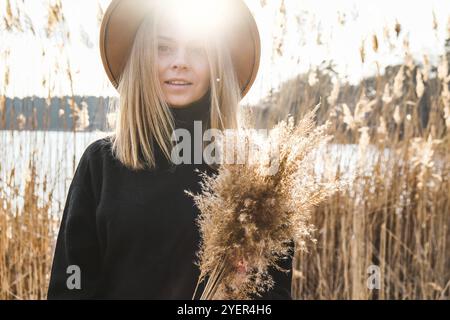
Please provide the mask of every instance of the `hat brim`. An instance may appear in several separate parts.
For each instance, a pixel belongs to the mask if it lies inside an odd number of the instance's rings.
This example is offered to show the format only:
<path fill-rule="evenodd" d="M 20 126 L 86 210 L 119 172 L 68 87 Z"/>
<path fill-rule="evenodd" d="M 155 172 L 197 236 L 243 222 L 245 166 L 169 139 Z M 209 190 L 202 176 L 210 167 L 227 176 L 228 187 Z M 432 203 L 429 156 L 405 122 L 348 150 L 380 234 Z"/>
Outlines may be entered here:
<path fill-rule="evenodd" d="M 164 0 L 112 0 L 103 17 L 101 26 L 99 43 L 102 62 L 107 75 L 113 85 L 117 90 L 119 79 L 127 60 L 137 31 L 145 15 L 145 11 L 141 9 L 144 2 L 154 1 L 153 2 Z M 237 29 L 230 44 L 232 59 L 241 90 L 241 96 L 243 97 L 247 94 L 254 82 L 259 68 L 261 51 L 260 36 L 256 22 L 247 5 L 241 0 L 227 0 L 234 1 L 235 6 L 234 8 L 238 14 L 235 20 Z"/>

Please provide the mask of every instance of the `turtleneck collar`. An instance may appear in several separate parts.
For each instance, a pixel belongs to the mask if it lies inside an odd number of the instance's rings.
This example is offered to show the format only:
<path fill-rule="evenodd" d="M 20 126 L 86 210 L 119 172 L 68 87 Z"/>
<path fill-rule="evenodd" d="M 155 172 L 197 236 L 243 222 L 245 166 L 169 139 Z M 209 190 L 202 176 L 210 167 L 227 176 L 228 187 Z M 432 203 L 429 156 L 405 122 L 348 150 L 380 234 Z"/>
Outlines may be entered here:
<path fill-rule="evenodd" d="M 209 122 L 211 101 L 210 100 L 210 88 L 205 95 L 200 99 L 182 107 L 174 107 L 169 104 L 169 109 L 172 114 L 175 121 L 175 128 L 188 128 L 192 126 L 195 121 L 203 121 L 203 127 L 207 126 L 207 120 Z"/>
<path fill-rule="evenodd" d="M 193 157 L 195 139 L 201 139 L 203 135 L 199 136 L 195 134 L 195 121 L 202 121 L 201 127 L 203 131 L 209 128 L 210 118 L 210 108 L 211 104 L 210 99 L 210 88 L 205 95 L 198 100 L 179 108 L 169 105 L 169 109 L 174 119 L 175 130 L 178 129 L 185 129 L 189 131 L 191 135 L 191 154 Z M 170 169 L 171 173 L 175 171 L 176 166 L 166 159 L 161 150 L 159 145 L 155 143 L 155 154 L 157 166 L 160 169 Z"/>

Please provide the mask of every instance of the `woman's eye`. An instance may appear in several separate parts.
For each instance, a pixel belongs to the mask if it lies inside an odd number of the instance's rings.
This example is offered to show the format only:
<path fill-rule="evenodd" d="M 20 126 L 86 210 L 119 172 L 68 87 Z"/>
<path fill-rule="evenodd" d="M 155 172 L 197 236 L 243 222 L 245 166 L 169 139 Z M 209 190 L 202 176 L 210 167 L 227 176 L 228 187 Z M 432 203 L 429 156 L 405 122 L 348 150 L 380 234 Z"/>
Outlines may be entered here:
<path fill-rule="evenodd" d="M 171 50 L 170 46 L 166 45 L 159 45 L 158 50 L 160 50 L 158 51 L 162 53 L 166 53 L 170 52 L 170 48 Z"/>
<path fill-rule="evenodd" d="M 194 55 L 200 56 L 204 54 L 204 49 L 201 47 L 194 47 L 196 48 L 192 48 L 191 51 Z"/>

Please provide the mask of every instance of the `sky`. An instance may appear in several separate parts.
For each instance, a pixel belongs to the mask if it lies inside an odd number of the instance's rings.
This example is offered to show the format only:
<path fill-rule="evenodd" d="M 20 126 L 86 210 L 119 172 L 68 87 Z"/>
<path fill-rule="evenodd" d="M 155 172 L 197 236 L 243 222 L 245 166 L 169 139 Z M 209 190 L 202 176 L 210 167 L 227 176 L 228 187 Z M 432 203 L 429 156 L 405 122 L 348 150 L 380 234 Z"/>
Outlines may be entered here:
<path fill-rule="evenodd" d="M 267 5 L 261 8 L 261 0 L 245 0 L 255 17 L 261 37 L 262 51 L 259 73 L 253 86 L 243 103 L 255 103 L 272 88 L 277 88 L 282 82 L 323 62 L 332 59 L 339 74 L 354 84 L 366 76 L 372 75 L 376 69 L 375 60 L 382 66 L 402 62 L 404 54 L 403 45 L 404 39 L 408 38 L 413 56 L 420 61 L 425 53 L 434 62 L 443 51 L 450 15 L 450 0 L 364 0 L 285 0 L 286 17 L 279 13 L 280 0 L 266 0 Z M 37 35 L 0 32 L 0 93 L 20 97 L 33 95 L 47 97 L 49 88 L 41 85 L 44 77 L 51 83 L 53 95 L 71 95 L 117 96 L 103 69 L 98 48 L 99 21 L 98 16 L 98 5 L 105 10 L 111 0 L 61 0 L 68 30 L 71 34 L 70 44 L 55 36 L 50 42 L 44 35 L 44 30 L 37 30 Z M 10 0 L 23 7 L 35 26 L 47 25 L 47 4 L 56 0 L 26 0 L 22 1 Z M 281 20 L 286 28 L 282 56 L 274 55 L 273 38 L 280 34 Z M 10 69 L 10 84 L 5 93 L 3 87 L 3 75 L 7 64 Z M 373 52 L 371 39 L 375 33 L 379 40 L 379 52 Z M 68 64 L 73 72 L 73 86 L 71 89 L 65 70 Z M 362 64 L 359 51 L 363 40 L 365 44 L 366 62 Z M 397 20 L 402 26 L 402 34 L 396 39 L 394 27 Z M 390 33 L 391 49 L 383 39 L 387 27 Z M 433 11 L 438 25 L 437 29 L 433 30 Z M 0 15 L 4 15 L 5 7 L 0 5 Z M 319 31 L 322 44 L 316 43 Z M 344 19 L 344 24 L 339 23 L 339 18 Z M 61 67 L 56 69 L 55 62 Z M 9 57 L 4 55 L 9 50 Z"/>

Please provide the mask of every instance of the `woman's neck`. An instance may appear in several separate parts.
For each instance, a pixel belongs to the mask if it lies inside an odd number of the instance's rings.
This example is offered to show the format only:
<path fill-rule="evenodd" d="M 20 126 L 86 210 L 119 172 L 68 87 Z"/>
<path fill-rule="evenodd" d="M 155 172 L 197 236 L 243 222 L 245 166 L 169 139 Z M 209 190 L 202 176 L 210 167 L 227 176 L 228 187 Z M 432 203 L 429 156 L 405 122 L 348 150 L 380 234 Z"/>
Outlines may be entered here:
<path fill-rule="evenodd" d="M 198 100 L 190 103 L 182 107 L 176 107 L 169 105 L 169 108 L 174 118 L 176 127 L 191 127 L 195 121 L 200 121 L 205 122 L 202 126 L 206 126 L 210 116 L 210 109 L 211 105 L 210 96 L 210 89 L 204 96 Z"/>

